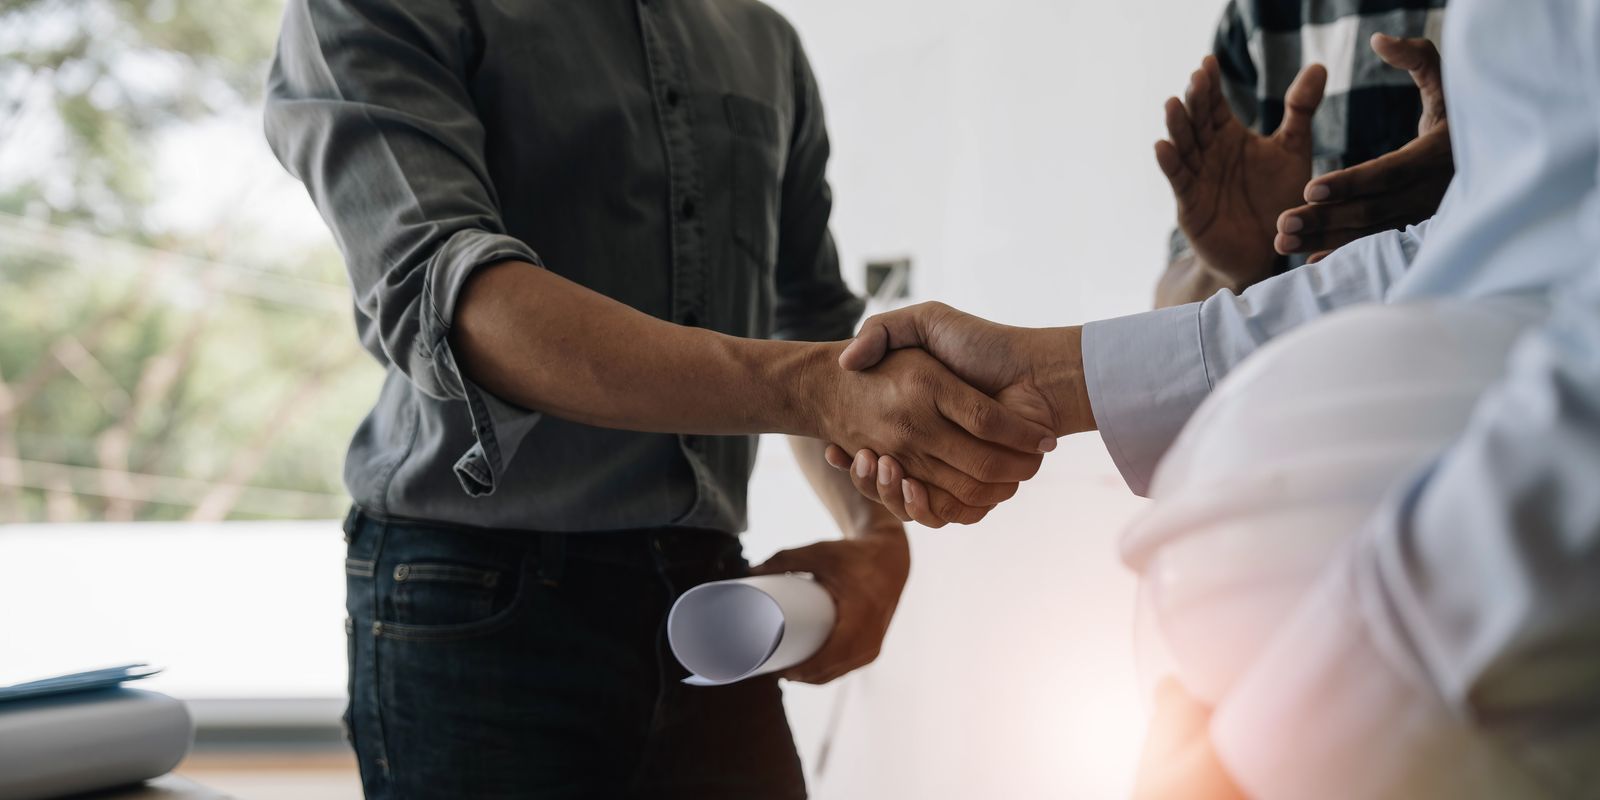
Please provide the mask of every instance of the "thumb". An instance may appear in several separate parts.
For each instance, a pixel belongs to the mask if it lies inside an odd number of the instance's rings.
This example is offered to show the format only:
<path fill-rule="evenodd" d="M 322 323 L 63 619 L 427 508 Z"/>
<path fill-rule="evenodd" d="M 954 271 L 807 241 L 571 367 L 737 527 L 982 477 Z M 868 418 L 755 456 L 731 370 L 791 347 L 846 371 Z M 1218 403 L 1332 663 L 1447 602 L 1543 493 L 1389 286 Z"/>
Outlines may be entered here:
<path fill-rule="evenodd" d="M 1376 54 L 1388 65 L 1409 72 L 1421 95 L 1423 110 L 1421 128 L 1423 133 L 1445 119 L 1446 113 L 1440 53 L 1434 43 L 1424 38 L 1398 38 L 1379 33 L 1372 36 L 1371 45 Z"/>
<path fill-rule="evenodd" d="M 792 572 L 813 572 L 825 562 L 825 549 L 820 542 L 801 547 L 777 552 L 762 564 L 752 567 L 751 576 L 782 574 Z"/>
<path fill-rule="evenodd" d="M 947 309 L 942 304 L 930 302 L 875 315 L 864 322 L 859 333 L 839 356 L 839 363 L 845 370 L 858 371 L 872 367 L 881 361 L 890 350 L 924 346 L 927 339 L 926 332 L 929 319 Z"/>
<path fill-rule="evenodd" d="M 1371 46 L 1383 61 L 1393 67 L 1413 73 L 1426 72 L 1437 73 L 1440 61 L 1439 53 L 1431 41 L 1425 38 L 1402 38 L 1376 32 L 1371 39 Z"/>
<path fill-rule="evenodd" d="M 1285 116 L 1275 136 L 1290 150 L 1310 150 L 1312 139 L 1311 132 L 1312 120 L 1323 98 L 1328 76 L 1326 68 L 1319 64 L 1311 64 L 1302 69 L 1285 94 Z"/>

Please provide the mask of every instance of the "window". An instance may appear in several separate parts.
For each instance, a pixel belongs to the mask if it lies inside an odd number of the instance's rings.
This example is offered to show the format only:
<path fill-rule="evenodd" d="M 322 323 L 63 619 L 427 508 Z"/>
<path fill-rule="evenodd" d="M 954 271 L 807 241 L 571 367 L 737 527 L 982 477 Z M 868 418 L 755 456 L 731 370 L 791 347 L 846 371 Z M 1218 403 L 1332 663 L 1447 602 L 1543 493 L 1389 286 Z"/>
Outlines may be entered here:
<path fill-rule="evenodd" d="M 337 251 L 302 188 L 278 166 L 260 135 L 260 99 L 281 5 L 270 0 L 82 0 L 19 0 L 0 10 L 0 526 L 0 659 L 9 675 L 140 660 L 168 663 L 169 673 L 151 684 L 186 698 L 340 698 L 343 690 L 342 547 L 336 521 L 348 505 L 339 477 L 344 444 L 376 394 L 382 374 L 354 337 L 349 292 Z"/>

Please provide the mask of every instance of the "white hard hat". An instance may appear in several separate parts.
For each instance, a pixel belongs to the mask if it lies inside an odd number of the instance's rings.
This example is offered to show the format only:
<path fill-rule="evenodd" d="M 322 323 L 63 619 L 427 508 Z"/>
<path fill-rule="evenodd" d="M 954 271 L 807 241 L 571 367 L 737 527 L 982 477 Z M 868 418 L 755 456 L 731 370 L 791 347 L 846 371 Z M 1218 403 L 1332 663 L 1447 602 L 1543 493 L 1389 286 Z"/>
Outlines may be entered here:
<path fill-rule="evenodd" d="M 1542 299 L 1495 298 L 1401 306 L 1369 305 L 1337 313 L 1269 343 L 1220 384 L 1187 425 L 1153 476 L 1152 506 L 1131 527 L 1122 541 L 1124 561 L 1141 574 L 1140 644 L 1145 667 L 1171 673 L 1201 700 L 1214 704 L 1257 655 L 1341 542 L 1356 533 L 1390 492 L 1405 485 L 1464 429 L 1481 394 L 1502 374 L 1509 350 L 1520 332 L 1548 311 Z"/>

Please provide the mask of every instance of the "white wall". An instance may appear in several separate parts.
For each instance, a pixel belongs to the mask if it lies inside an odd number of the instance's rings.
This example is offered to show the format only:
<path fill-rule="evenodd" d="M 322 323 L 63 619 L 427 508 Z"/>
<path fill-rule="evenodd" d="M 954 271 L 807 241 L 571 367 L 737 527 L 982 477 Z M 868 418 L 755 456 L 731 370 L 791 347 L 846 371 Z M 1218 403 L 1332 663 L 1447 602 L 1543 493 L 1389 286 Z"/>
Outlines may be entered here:
<path fill-rule="evenodd" d="M 914 300 L 939 299 L 990 318 L 1017 324 L 1064 324 L 1143 310 L 1163 260 L 1173 207 L 1150 146 L 1162 133 L 1162 102 L 1182 89 L 1208 45 L 1222 2 L 988 0 L 982 4 L 901 0 L 777 0 L 801 32 L 820 80 L 834 143 L 835 228 L 852 281 L 869 257 L 909 253 L 915 257 Z M 1145 720 L 1132 646 L 1133 580 L 1117 561 L 1116 535 L 1141 504 L 1127 493 L 1095 435 L 1068 440 L 1020 495 L 978 526 L 913 533 L 914 573 L 880 662 L 851 680 L 829 762 L 812 787 L 817 798 L 1096 798 L 1126 796 Z M 771 439 L 762 450 L 752 501 L 751 557 L 829 533 L 828 517 L 808 496 L 783 442 Z M 814 770 L 828 713 L 840 687 L 789 689 L 791 714 L 808 766 Z"/>

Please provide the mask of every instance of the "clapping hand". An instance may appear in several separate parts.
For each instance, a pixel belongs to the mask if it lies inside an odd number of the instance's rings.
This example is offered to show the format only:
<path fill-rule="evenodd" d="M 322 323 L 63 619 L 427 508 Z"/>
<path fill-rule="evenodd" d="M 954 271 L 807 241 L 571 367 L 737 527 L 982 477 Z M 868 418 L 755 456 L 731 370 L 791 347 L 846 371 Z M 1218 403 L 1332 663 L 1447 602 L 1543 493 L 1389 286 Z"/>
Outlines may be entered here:
<path fill-rule="evenodd" d="M 1278 218 L 1275 248 L 1280 254 L 1309 253 L 1313 262 L 1355 239 L 1429 219 L 1436 212 L 1454 174 L 1453 155 L 1446 112 L 1439 51 L 1425 38 L 1403 39 L 1377 34 L 1372 37 L 1372 47 L 1387 64 L 1408 71 L 1421 93 L 1422 109 L 1417 138 L 1398 150 L 1379 158 L 1311 180 L 1304 189 L 1305 204 L 1286 211 Z"/>

